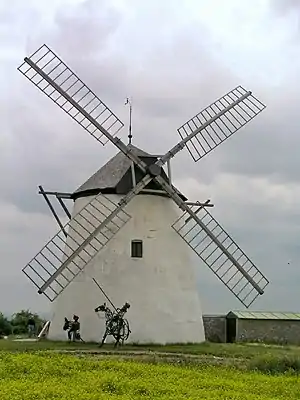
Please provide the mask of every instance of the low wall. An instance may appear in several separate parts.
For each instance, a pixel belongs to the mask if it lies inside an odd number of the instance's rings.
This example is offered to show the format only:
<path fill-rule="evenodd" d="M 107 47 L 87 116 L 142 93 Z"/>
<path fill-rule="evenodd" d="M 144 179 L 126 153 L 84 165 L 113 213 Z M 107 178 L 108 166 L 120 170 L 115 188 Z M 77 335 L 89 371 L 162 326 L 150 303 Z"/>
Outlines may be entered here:
<path fill-rule="evenodd" d="M 213 316 L 205 315 L 204 314 L 203 319 L 206 340 L 212 342 L 225 343 L 226 341 L 226 316 L 220 315 Z"/>
<path fill-rule="evenodd" d="M 300 345 L 300 321 L 280 320 L 237 320 L 237 330 L 236 341 L 259 341 L 272 343 L 287 344 L 293 344 Z"/>

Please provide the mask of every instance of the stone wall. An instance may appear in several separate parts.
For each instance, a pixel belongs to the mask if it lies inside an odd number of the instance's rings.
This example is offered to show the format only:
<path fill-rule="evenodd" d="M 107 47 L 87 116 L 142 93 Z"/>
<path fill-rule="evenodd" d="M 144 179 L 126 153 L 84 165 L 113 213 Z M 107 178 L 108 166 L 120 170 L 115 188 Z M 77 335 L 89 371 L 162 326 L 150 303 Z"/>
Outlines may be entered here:
<path fill-rule="evenodd" d="M 237 330 L 236 341 L 262 341 L 267 343 L 294 344 L 300 344 L 300 321 L 280 320 L 243 320 L 241 319 L 237 321 Z"/>
<path fill-rule="evenodd" d="M 207 341 L 214 342 L 225 343 L 226 341 L 226 316 L 203 316 L 203 320 L 205 333 L 205 337 Z"/>

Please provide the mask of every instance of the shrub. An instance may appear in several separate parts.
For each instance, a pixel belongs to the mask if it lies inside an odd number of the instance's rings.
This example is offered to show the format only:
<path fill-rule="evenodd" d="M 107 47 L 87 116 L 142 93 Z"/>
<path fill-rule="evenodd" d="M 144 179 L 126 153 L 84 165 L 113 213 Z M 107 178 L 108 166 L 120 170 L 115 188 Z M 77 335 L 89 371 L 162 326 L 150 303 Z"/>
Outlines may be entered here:
<path fill-rule="evenodd" d="M 12 328 L 10 323 L 6 317 L 0 312 L 0 336 L 4 335 L 8 335 L 11 334 Z"/>
<path fill-rule="evenodd" d="M 256 358 L 249 362 L 249 366 L 248 368 L 252 370 L 256 370 L 264 373 L 273 374 L 285 373 L 300 374 L 300 356 L 291 355 L 278 357 L 276 357 L 269 355 L 268 356 L 264 356 Z"/>

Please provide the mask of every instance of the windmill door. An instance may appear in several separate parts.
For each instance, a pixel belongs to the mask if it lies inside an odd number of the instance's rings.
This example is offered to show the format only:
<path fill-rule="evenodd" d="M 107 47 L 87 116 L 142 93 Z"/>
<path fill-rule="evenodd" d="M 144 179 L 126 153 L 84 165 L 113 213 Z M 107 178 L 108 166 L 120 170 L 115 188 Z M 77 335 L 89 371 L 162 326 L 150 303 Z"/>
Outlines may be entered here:
<path fill-rule="evenodd" d="M 236 319 L 234 318 L 228 318 L 226 322 L 227 338 L 227 342 L 230 343 L 234 343 L 236 340 Z"/>

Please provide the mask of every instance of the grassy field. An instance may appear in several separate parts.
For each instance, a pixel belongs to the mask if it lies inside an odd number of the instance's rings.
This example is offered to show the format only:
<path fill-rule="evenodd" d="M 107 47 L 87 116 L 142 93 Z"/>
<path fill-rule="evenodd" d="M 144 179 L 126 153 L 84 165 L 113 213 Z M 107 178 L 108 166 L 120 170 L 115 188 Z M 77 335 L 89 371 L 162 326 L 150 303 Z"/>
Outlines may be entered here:
<path fill-rule="evenodd" d="M 291 346 L 276 346 L 245 344 L 217 344 L 205 343 L 197 345 L 176 345 L 158 346 L 150 345 L 138 346 L 126 345 L 116 350 L 112 346 L 106 345 L 100 350 L 96 344 L 90 344 L 42 341 L 38 342 L 23 342 L 8 340 L 0 340 L 0 400 L 78 399 L 139 399 L 143 398 L 160 399 L 252 399 L 298 399 L 300 387 L 300 348 Z"/>
<path fill-rule="evenodd" d="M 76 357 L 66 354 L 55 354 L 51 351 L 35 353 L 26 352 L 14 353 L 3 351 L 0 354 L 0 388 L 1 400 L 22 400 L 57 399 L 61 400 L 128 399 L 134 400 L 143 398 L 160 399 L 242 399 L 247 400 L 264 399 L 299 399 L 299 377 L 290 375 L 265 375 L 257 372 L 245 371 L 239 371 L 233 368 L 218 366 L 179 366 L 164 364 L 156 365 L 134 361 L 125 361 L 87 357 Z"/>

